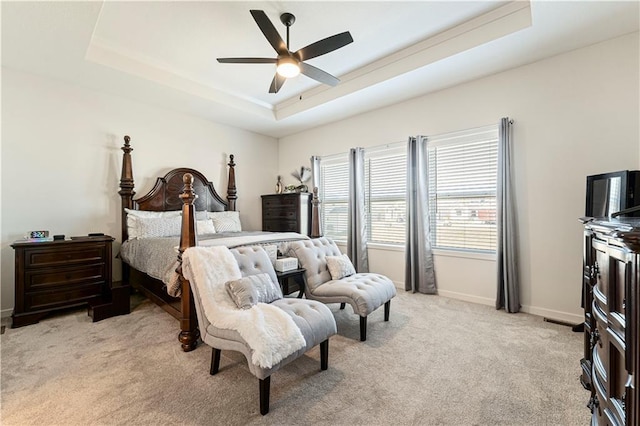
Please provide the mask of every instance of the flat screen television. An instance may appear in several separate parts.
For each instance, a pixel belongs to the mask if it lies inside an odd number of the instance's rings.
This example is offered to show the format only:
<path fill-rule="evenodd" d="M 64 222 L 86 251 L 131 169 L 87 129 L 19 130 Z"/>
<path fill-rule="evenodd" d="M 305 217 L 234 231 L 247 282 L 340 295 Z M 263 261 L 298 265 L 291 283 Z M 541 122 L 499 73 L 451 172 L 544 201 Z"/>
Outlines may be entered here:
<path fill-rule="evenodd" d="M 591 217 L 609 217 L 613 214 L 640 204 L 640 198 L 636 201 L 636 191 L 640 191 L 640 171 L 633 171 L 626 170 L 595 175 L 587 176 L 586 185 L 586 204 L 585 215 Z M 622 215 L 625 216 L 640 216 L 640 211 Z"/>

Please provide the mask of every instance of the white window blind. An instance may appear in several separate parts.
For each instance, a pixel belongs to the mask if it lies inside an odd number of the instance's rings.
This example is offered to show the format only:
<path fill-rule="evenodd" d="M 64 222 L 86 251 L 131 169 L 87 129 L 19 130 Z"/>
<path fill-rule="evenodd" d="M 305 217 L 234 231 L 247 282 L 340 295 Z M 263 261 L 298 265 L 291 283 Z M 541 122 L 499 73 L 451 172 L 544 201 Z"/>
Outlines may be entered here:
<path fill-rule="evenodd" d="M 434 137 L 428 140 L 429 203 L 431 232 L 435 248 L 475 251 L 496 251 L 496 199 L 498 132 L 497 125 Z"/>
<path fill-rule="evenodd" d="M 336 241 L 346 242 L 347 238 L 347 219 L 349 190 L 348 167 L 348 157 L 346 153 L 338 155 L 322 157 L 320 164 L 320 180 L 319 197 L 322 202 L 321 207 L 321 224 L 323 235 L 331 238 Z"/>
<path fill-rule="evenodd" d="M 404 245 L 406 237 L 406 143 L 399 143 L 377 148 L 365 149 L 365 209 L 367 213 L 368 227 L 368 239 L 370 243 L 393 244 Z"/>

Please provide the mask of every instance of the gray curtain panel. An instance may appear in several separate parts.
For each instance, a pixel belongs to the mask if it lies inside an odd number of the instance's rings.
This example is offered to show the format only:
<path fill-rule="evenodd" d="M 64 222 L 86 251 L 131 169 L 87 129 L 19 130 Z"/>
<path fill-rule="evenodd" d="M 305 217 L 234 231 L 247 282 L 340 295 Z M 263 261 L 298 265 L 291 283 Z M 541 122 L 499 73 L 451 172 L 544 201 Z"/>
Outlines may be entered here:
<path fill-rule="evenodd" d="M 427 155 L 427 138 L 422 136 L 409 138 L 407 152 L 407 228 L 406 253 L 405 290 L 429 294 L 436 294 L 437 290 L 431 244 L 429 224 Z"/>
<path fill-rule="evenodd" d="M 353 264 L 357 272 L 362 273 L 369 272 L 367 245 L 367 223 L 365 213 L 365 193 L 364 148 L 350 148 L 349 159 L 349 189 L 348 222 L 347 253 Z"/>
<path fill-rule="evenodd" d="M 312 213 L 312 217 L 317 221 L 318 227 L 317 232 L 317 236 L 321 236 L 323 235 L 322 216 L 322 204 L 320 200 L 320 174 L 321 156 L 311 156 L 310 160 L 312 175 L 312 186 L 308 189 L 313 195 L 315 187 L 319 189 L 317 195 L 319 199 L 316 213 Z M 311 236 L 316 236 L 314 233 L 314 222 L 312 218 L 311 231 Z M 312 203 L 312 210 L 314 207 Z"/>
<path fill-rule="evenodd" d="M 312 174 L 312 187 L 308 189 L 313 193 L 313 188 L 318 187 L 319 189 L 320 183 L 320 167 L 321 157 L 317 156 L 311 156 L 310 159 Z"/>
<path fill-rule="evenodd" d="M 497 205 L 497 242 L 496 253 L 497 275 L 497 290 L 496 309 L 504 308 L 506 312 L 513 313 L 519 312 L 520 308 L 519 289 L 519 274 L 517 258 L 517 252 L 518 242 L 517 235 L 516 206 L 514 196 L 514 186 L 512 174 L 512 121 L 508 118 L 502 118 L 500 124 L 498 150 Z"/>

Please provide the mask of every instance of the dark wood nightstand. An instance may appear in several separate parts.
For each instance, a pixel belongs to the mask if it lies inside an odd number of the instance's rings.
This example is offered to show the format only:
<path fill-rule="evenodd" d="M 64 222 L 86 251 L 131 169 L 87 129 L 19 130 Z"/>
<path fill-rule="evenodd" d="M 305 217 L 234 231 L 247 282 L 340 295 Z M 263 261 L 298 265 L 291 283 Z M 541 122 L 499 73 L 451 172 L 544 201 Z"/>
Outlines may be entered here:
<path fill-rule="evenodd" d="M 15 250 L 15 304 L 12 316 L 12 328 L 36 323 L 50 312 L 60 309 L 88 304 L 88 313 L 95 322 L 112 316 L 129 313 L 129 287 L 118 283 L 112 283 L 112 242 L 114 238 L 110 236 L 95 236 L 53 241 L 17 241 L 11 245 Z"/>
<path fill-rule="evenodd" d="M 298 298 L 302 298 L 304 294 L 304 276 L 305 269 L 301 268 L 283 272 L 276 271 L 277 278 L 280 285 L 282 289 L 284 296 L 296 291 L 299 291 Z M 295 286 L 291 290 L 289 280 L 293 278 L 295 281 Z"/>

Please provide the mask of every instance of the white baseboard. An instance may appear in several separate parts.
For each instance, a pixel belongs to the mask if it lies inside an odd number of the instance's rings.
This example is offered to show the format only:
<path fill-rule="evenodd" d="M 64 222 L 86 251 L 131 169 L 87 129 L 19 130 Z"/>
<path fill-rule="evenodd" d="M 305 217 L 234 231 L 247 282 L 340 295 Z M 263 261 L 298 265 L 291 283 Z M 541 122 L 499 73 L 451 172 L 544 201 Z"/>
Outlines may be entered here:
<path fill-rule="evenodd" d="M 553 320 L 565 322 L 571 324 L 576 324 L 584 322 L 584 316 L 560 311 L 553 310 L 531 306 L 523 305 L 525 306 L 521 306 L 521 311 Z"/>
<path fill-rule="evenodd" d="M 577 324 L 584 321 L 584 317 L 581 315 L 532 306 L 526 305 L 522 305 L 520 311 L 550 319 L 565 322 L 571 324 Z M 495 299 L 488 298 L 450 291 L 444 290 L 438 290 L 438 295 L 455 299 L 491 306 L 495 306 Z"/>
<path fill-rule="evenodd" d="M 5 318 L 11 316 L 12 312 L 13 312 L 13 308 L 8 309 L 0 310 L 0 318 Z"/>
<path fill-rule="evenodd" d="M 484 305 L 493 306 L 495 305 L 495 300 L 493 299 L 477 296 L 456 292 L 446 290 L 442 290 L 438 289 L 438 295 L 455 299 Z"/>

